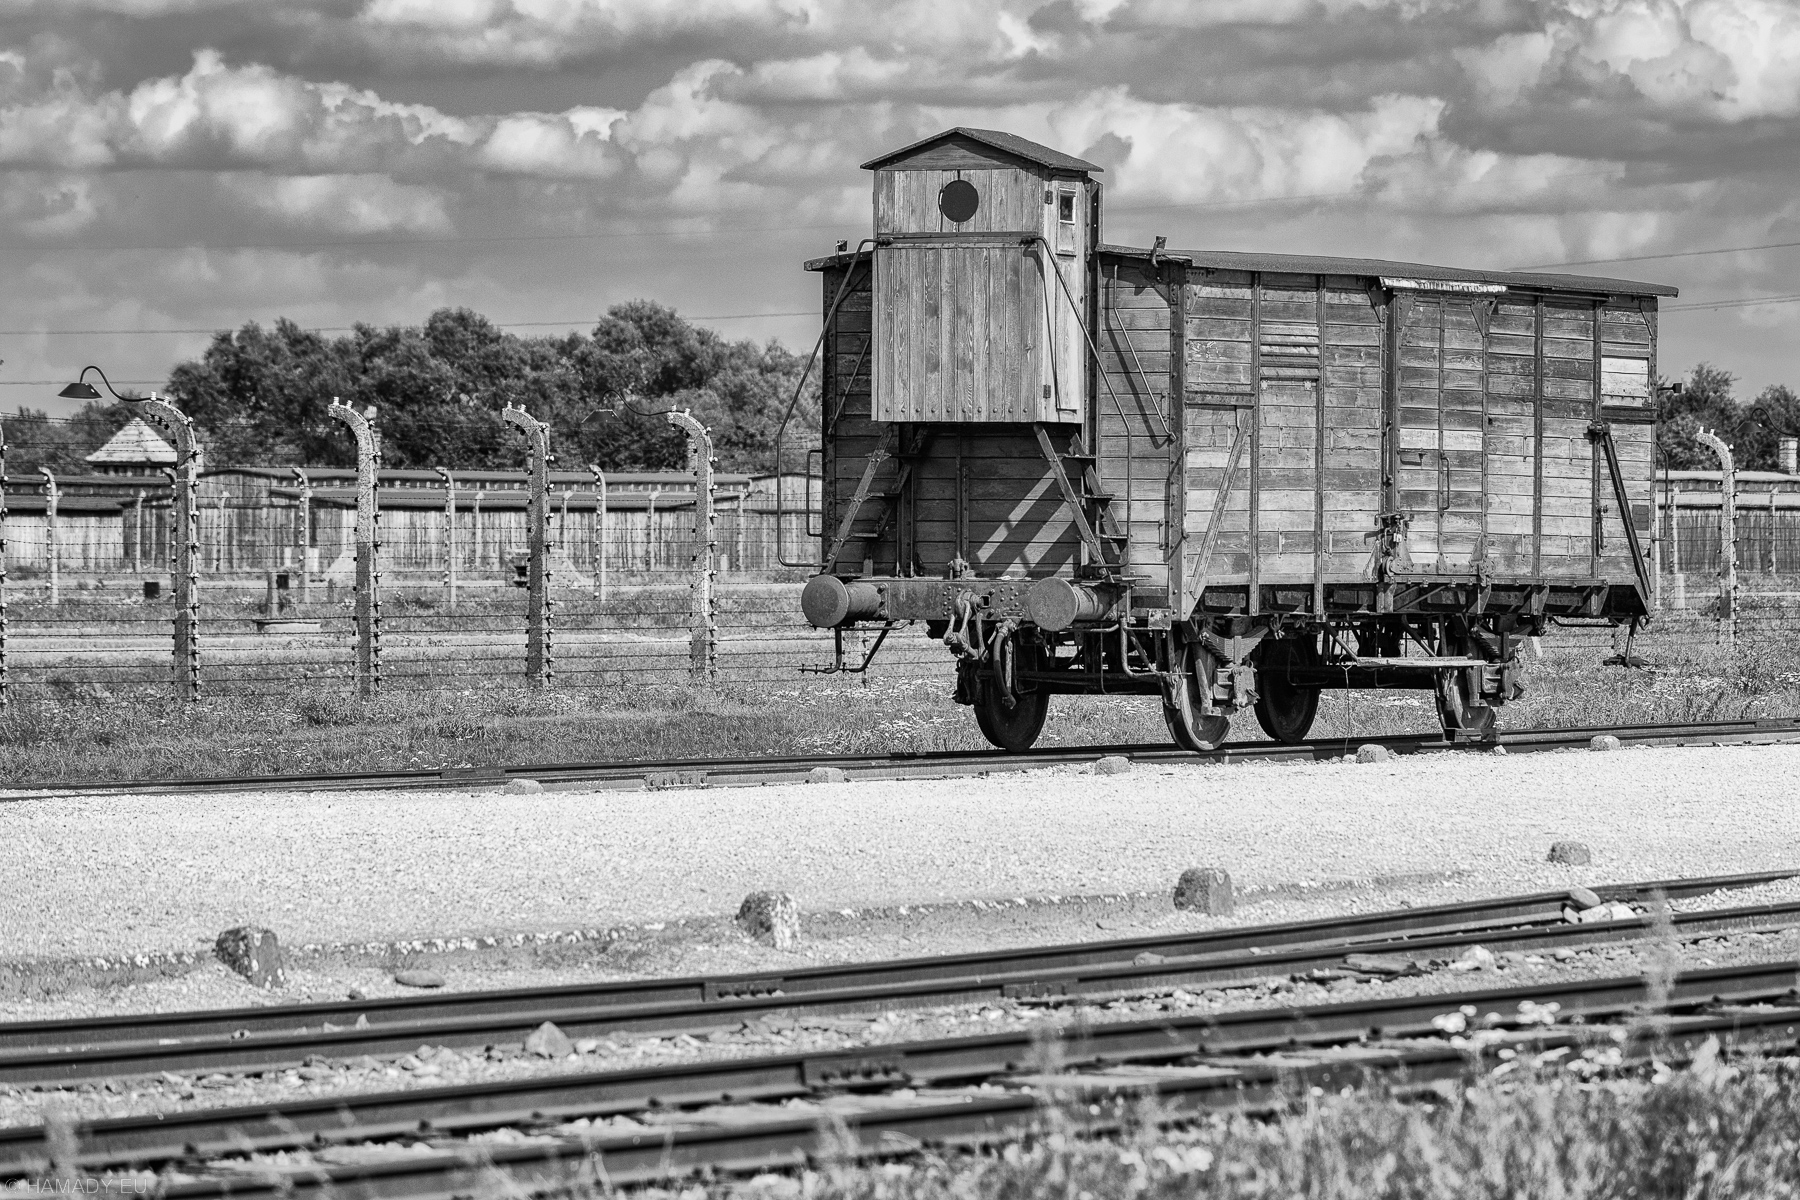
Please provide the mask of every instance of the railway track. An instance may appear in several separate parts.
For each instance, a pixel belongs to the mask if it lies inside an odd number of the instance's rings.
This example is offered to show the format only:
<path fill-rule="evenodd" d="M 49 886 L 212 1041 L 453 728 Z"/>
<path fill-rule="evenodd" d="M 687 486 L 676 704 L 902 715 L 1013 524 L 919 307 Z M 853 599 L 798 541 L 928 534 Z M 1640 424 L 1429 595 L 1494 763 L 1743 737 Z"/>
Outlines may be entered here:
<path fill-rule="evenodd" d="M 407 1054 L 422 1043 L 459 1049 L 519 1043 L 544 1020 L 576 1037 L 709 1032 L 774 1015 L 871 1013 L 926 1006 L 1120 995 L 1167 987 L 1209 988 L 1344 969 L 1362 956 L 1408 963 L 1448 959 L 1477 942 L 1493 951 L 1589 946 L 1643 938 L 1653 931 L 1654 917 L 1568 923 L 1569 893 L 1547 892 L 1335 919 L 749 975 L 644 980 L 190 1013 L 166 1013 L 0 1024 L 0 1084 L 48 1086 L 161 1073 L 280 1070 L 320 1058 Z M 1671 916 L 1676 938 L 1800 926 L 1800 903 L 1755 905 Z M 1795 871 L 1617 884 L 1597 892 L 1609 903 L 1658 895 L 1678 899 L 1789 878 Z"/>
<path fill-rule="evenodd" d="M 603 1181 L 611 1185 L 654 1181 L 702 1169 L 742 1171 L 798 1166 L 835 1139 L 863 1153 L 890 1156 L 927 1145 L 981 1143 L 1016 1137 L 1041 1119 L 1046 1096 L 1105 1102 L 1068 1111 L 1097 1130 L 1119 1124 L 1124 1100 L 1153 1094 L 1168 1113 L 1271 1107 L 1297 1085 L 1337 1088 L 1381 1077 L 1411 1084 L 1465 1076 L 1486 1048 L 1555 1058 L 1598 1045 L 1675 1062 L 1710 1037 L 1737 1049 L 1791 1051 L 1800 1033 L 1795 961 L 1684 972 L 1663 985 L 1641 978 L 1592 979 L 1524 987 L 1062 1028 L 535 1080 L 303 1101 L 276 1109 L 249 1108 L 98 1121 L 82 1129 L 76 1167 L 96 1175 L 125 1170 L 166 1170 L 156 1191 L 167 1198 L 368 1196 L 426 1198 L 466 1195 L 481 1171 L 502 1171 L 510 1194 Z M 0 1146 L 0 1179 L 23 1179 L 47 1169 L 40 1130 L 9 1130 Z M 463 1140 L 502 1127 L 528 1132 L 525 1144 Z M 368 1153 L 353 1147 L 397 1141 L 409 1144 L 404 1153 Z M 1634 1024 L 1653 1009 L 1657 1022 Z"/>
<path fill-rule="evenodd" d="M 862 755 L 771 756 L 750 758 L 544 764 L 423 770 L 319 773 L 126 781 L 72 781 L 51 787 L 7 790 L 0 802 L 20 802 L 79 794 L 182 794 L 277 790 L 434 790 L 494 787 L 515 779 L 530 779 L 546 785 L 580 784 L 584 789 L 633 791 L 706 786 L 751 786 L 802 781 L 817 767 L 836 768 L 851 780 L 954 777 L 1085 764 L 1111 754 L 1142 763 L 1309 761 L 1339 757 L 1365 744 L 1378 744 L 1398 754 L 1456 750 L 1485 751 L 1492 747 L 1452 745 L 1434 732 L 1427 734 L 1379 735 L 1314 739 L 1291 745 L 1268 742 L 1234 742 L 1202 757 L 1164 743 L 1128 745 L 1046 746 L 1015 754 L 992 750 Z M 1627 745 L 1727 744 L 1800 740 L 1800 717 L 1722 722 L 1502 730 L 1498 743 L 1512 753 L 1561 750 L 1586 745 L 1596 735 L 1611 734 Z"/>

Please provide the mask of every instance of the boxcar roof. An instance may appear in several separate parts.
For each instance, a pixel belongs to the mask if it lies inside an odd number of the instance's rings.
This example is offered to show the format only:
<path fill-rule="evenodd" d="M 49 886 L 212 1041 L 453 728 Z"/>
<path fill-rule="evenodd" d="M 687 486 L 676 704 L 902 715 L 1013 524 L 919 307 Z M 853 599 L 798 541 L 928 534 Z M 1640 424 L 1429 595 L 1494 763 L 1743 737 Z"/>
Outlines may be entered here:
<path fill-rule="evenodd" d="M 960 136 L 972 140 L 1008 155 L 1051 169 L 1081 172 L 1102 172 L 1101 167 L 1007 132 L 966 127 L 953 127 L 863 163 L 861 169 L 876 170 L 934 144 Z"/>
<path fill-rule="evenodd" d="M 1161 252 L 1162 256 L 1182 260 L 1197 266 L 1219 269 L 1300 274 L 1326 274 L 1377 277 L 1381 276 L 1454 282 L 1487 283 L 1536 290 L 1676 297 L 1678 289 L 1668 285 L 1603 277 L 1544 272 L 1468 269 L 1386 260 L 1251 252 L 1182 250 Z M 1101 253 L 1146 259 L 1152 252 L 1142 248 L 1103 244 Z"/>

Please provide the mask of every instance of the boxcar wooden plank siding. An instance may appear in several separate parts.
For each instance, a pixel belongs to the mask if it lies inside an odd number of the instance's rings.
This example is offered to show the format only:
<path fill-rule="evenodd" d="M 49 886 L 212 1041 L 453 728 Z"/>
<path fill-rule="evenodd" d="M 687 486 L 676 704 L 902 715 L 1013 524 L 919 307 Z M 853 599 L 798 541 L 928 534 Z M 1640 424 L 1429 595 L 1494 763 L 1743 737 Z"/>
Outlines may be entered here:
<path fill-rule="evenodd" d="M 1387 577 L 1635 582 L 1626 528 L 1648 528 L 1650 427 L 1642 422 L 1654 368 L 1655 300 L 1614 294 L 1562 294 L 1552 285 L 1479 292 L 1392 285 L 1375 276 L 1251 270 L 1106 250 L 1092 269 L 1084 370 L 1055 384 L 1085 388 L 1080 424 L 1053 423 L 1059 452 L 1078 439 L 1090 455 L 1064 464 L 1090 518 L 1133 583 L 1133 608 L 1287 608 L 1325 602 L 1327 589 Z M 995 260 L 1029 261 L 1014 248 L 948 249 L 925 240 L 904 248 L 917 262 L 894 276 L 892 303 L 935 330 L 936 340 L 846 323 L 831 359 L 844 414 L 843 457 L 867 454 L 885 426 L 857 408 L 864 359 L 876 359 L 892 339 L 898 381 L 916 394 L 901 429 L 956 425 L 917 463 L 905 500 L 912 531 L 878 548 L 900 573 L 944 574 L 959 557 L 980 575 L 1072 574 L 1088 557 L 1029 424 L 1043 409 L 1042 380 L 1001 395 L 979 389 L 1003 353 L 1021 368 L 1064 300 L 1040 277 L 1005 273 L 1037 328 L 1003 335 L 1003 293 L 974 282 Z M 1618 498 L 1590 427 L 1607 417 L 1629 492 Z M 949 170 L 912 181 L 904 203 L 924 221 Z M 827 472 L 840 503 L 861 477 L 849 464 Z M 1397 556 L 1384 559 L 1383 514 L 1394 508 Z M 1199 549 L 1212 536 L 1204 583 L 1218 595 L 1198 597 Z"/>

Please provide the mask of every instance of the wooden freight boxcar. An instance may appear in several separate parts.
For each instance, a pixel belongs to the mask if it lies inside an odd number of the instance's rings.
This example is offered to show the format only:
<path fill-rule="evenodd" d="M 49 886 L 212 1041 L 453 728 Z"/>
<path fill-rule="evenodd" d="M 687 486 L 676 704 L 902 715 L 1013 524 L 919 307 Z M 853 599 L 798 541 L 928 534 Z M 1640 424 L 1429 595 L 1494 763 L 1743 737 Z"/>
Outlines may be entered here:
<path fill-rule="evenodd" d="M 1555 274 L 1467 270 L 1346 258 L 1129 248 L 1102 244 L 1099 168 L 1008 134 L 958 128 L 874 160 L 875 237 L 806 265 L 823 276 L 821 561 L 803 594 L 803 611 L 818 628 L 920 621 L 958 657 L 957 693 L 993 743 L 1016 751 L 1035 741 L 1052 693 L 1159 693 L 1175 740 L 1198 751 L 1217 746 L 1233 713 L 1250 706 L 1270 737 L 1295 742 L 1308 733 L 1322 688 L 1429 688 L 1450 740 L 1492 739 L 1496 707 L 1518 694 L 1516 653 L 1555 616 L 1633 622 L 1646 614 L 1657 299 L 1668 286 Z"/>

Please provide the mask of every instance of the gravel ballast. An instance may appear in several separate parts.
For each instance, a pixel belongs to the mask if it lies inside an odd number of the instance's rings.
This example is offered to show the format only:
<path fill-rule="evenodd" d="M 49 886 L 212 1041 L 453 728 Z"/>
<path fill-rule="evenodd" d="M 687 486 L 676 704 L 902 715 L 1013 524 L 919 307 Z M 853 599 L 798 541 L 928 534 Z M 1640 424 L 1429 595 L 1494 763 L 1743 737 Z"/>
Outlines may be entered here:
<path fill-rule="evenodd" d="M 1185 868 L 1217 864 L 1245 891 L 1418 873 L 1453 874 L 1474 890 L 1494 894 L 1577 884 L 1782 867 L 1800 858 L 1800 810 L 1790 800 L 1800 746 L 1631 749 L 1617 754 L 1421 755 L 1380 763 L 1178 765 L 1109 776 L 1068 768 L 976 779 L 828 784 L 640 793 L 367 793 L 76 797 L 5 804 L 0 869 L 23 885 L 0 893 L 0 958 L 194 949 L 233 925 L 265 925 L 290 944 L 534 929 L 582 928 L 695 915 L 729 916 L 750 891 L 791 892 L 803 910 L 933 902 L 953 898 L 1169 891 Z M 1572 868 L 1543 861 L 1556 840 L 1579 840 L 1593 848 L 1592 864 Z"/>

